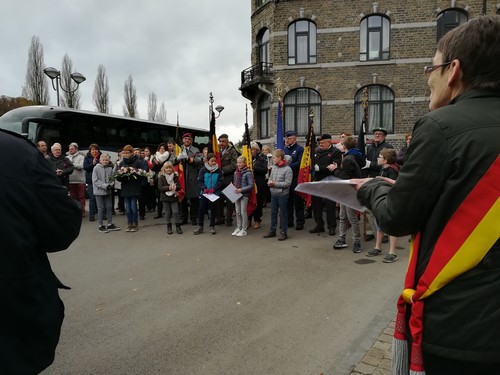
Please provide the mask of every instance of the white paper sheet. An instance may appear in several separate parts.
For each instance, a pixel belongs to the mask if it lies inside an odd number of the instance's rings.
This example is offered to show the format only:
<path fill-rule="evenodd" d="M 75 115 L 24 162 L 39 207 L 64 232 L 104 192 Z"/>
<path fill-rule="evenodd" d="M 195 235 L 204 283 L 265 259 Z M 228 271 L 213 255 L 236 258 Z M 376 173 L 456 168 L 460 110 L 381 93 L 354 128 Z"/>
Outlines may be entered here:
<path fill-rule="evenodd" d="M 237 192 L 237 188 L 231 183 L 221 192 L 233 203 L 235 202 L 242 197 L 242 194 Z"/>
<path fill-rule="evenodd" d="M 350 180 L 344 180 L 334 177 L 329 177 L 321 181 L 302 183 L 296 186 L 295 191 L 325 198 L 347 206 L 360 211 L 365 211 L 368 209 L 360 204 L 357 198 L 357 191 L 354 189 Z"/>
<path fill-rule="evenodd" d="M 219 199 L 219 196 L 215 194 L 207 194 L 203 193 L 205 194 L 201 194 L 212 202 L 217 201 L 215 200 Z"/>

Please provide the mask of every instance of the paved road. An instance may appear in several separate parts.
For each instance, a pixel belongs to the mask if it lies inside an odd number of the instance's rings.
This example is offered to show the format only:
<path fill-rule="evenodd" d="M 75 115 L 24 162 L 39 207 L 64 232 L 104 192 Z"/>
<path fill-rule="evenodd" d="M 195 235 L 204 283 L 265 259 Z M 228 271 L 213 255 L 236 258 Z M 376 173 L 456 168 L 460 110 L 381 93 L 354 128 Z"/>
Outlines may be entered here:
<path fill-rule="evenodd" d="M 363 254 L 353 254 L 350 248 L 336 252 L 332 249 L 333 237 L 289 230 L 289 240 L 262 239 L 266 227 L 257 230 L 251 229 L 247 237 L 237 238 L 230 235 L 232 228 L 222 227 L 216 235 L 205 234 L 194 236 L 190 225 L 184 226 L 184 234 L 166 236 L 166 225 L 161 225 L 149 214 L 137 233 L 113 232 L 106 234 L 98 233 L 96 224 L 85 220 L 80 236 L 68 251 L 50 255 L 54 270 L 63 282 L 73 287 L 71 291 L 60 291 L 66 306 L 66 316 L 55 363 L 42 374 L 246 374 L 310 374 L 339 375 L 348 374 L 360 361 L 395 315 L 395 300 L 400 290 L 408 254 L 407 238 L 400 241 L 405 250 L 399 250 L 400 261 L 392 264 L 384 264 L 381 257 L 367 258 L 365 253 L 371 243 L 363 244 Z M 126 218 L 118 215 L 114 222 L 124 228 Z M 312 221 L 307 220 L 306 230 L 313 226 Z"/>

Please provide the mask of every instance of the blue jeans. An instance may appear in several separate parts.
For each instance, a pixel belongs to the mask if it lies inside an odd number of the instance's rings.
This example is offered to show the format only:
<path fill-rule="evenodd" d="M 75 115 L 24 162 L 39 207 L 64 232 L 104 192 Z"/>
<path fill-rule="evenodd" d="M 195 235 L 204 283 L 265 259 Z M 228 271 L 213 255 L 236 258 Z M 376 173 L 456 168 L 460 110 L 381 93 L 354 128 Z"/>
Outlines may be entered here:
<path fill-rule="evenodd" d="M 281 228 L 280 232 L 287 235 L 288 221 L 287 205 L 288 203 L 288 194 L 283 196 L 279 196 L 271 195 L 271 223 L 270 232 L 276 233 L 278 214 L 279 210 L 280 222 L 280 228 Z"/>
<path fill-rule="evenodd" d="M 124 197 L 125 211 L 126 209 L 128 221 L 130 223 L 138 223 L 138 197 L 136 196 L 132 196 L 128 197 Z"/>

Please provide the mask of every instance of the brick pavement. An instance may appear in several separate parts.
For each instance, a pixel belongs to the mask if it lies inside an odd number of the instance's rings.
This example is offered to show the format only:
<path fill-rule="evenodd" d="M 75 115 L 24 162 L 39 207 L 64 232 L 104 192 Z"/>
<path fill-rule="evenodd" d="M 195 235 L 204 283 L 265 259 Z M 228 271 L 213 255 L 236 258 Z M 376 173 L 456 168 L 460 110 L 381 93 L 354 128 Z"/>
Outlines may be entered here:
<path fill-rule="evenodd" d="M 359 363 L 354 368 L 350 375 L 391 375 L 392 355 L 391 348 L 395 322 L 395 318 L 383 331 L 374 344 L 368 351 Z"/>

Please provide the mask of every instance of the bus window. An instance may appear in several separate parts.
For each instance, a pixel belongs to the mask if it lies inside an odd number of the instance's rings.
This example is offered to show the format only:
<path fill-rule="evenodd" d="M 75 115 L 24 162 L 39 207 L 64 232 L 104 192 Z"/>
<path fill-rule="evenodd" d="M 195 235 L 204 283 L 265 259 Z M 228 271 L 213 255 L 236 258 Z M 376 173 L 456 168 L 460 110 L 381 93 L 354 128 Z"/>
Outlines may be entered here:
<path fill-rule="evenodd" d="M 45 124 L 41 124 L 39 128 L 38 138 L 45 141 L 49 149 L 55 143 L 61 143 L 63 147 L 68 146 L 68 144 L 63 138 L 61 134 L 61 127 L 52 125 Z"/>

